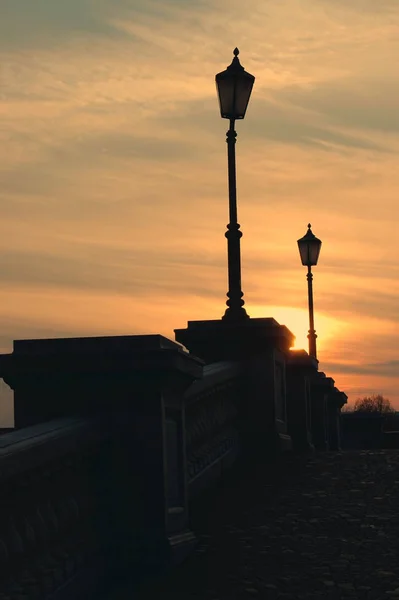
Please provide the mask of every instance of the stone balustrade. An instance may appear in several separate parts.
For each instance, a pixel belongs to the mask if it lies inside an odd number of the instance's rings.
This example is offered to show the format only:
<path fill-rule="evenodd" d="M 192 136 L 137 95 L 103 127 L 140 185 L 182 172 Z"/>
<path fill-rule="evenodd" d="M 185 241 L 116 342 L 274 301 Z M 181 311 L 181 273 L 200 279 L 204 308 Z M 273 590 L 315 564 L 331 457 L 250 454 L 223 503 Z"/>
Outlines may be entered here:
<path fill-rule="evenodd" d="M 329 393 L 327 397 L 328 425 L 328 446 L 329 450 L 337 451 L 342 449 L 342 436 L 341 413 L 341 409 L 347 402 L 347 395 L 343 392 L 339 390 L 334 386 L 334 388 Z"/>
<path fill-rule="evenodd" d="M 276 452 L 291 449 L 291 439 L 287 432 L 285 357 L 294 339 L 293 334 L 285 327 L 272 318 L 255 318 L 236 323 L 222 320 L 196 321 L 189 321 L 186 329 L 175 329 L 176 339 L 193 353 L 201 357 L 207 365 L 222 361 L 230 361 L 241 362 L 243 369 L 243 394 L 245 398 L 240 410 L 240 421 L 246 424 L 242 428 L 242 446 L 244 455 L 250 460 L 265 460 Z"/>
<path fill-rule="evenodd" d="M 159 564 L 179 562 L 195 544 L 195 539 L 188 527 L 188 496 L 185 443 L 184 393 L 194 380 L 202 376 L 202 362 L 187 353 L 177 344 L 158 335 L 57 340 L 30 340 L 14 342 L 14 353 L 0 357 L 0 374 L 13 389 L 15 397 L 15 426 L 22 432 L 33 426 L 65 417 L 86 418 L 90 420 L 102 416 L 112 428 L 113 446 L 108 458 L 113 481 L 112 493 L 118 543 L 114 552 L 116 569 L 128 571 L 130 563 L 139 561 L 141 570 L 158 568 Z M 16 433 L 3 435 L 1 440 L 5 440 Z"/>
<path fill-rule="evenodd" d="M 317 450 L 329 450 L 329 424 L 328 396 L 334 389 L 334 381 L 331 377 L 326 377 L 325 373 L 319 371 L 310 379 L 311 389 L 311 427 L 313 444 Z"/>
<path fill-rule="evenodd" d="M 112 513 L 108 505 L 110 478 L 104 475 L 105 457 L 110 451 L 110 433 L 108 425 L 100 420 L 63 418 L 3 435 L 0 440 L 0 599 L 26 598 L 30 600 L 47 598 L 62 589 L 60 597 L 79 598 L 96 590 L 105 571 L 109 546 L 111 520 L 103 517 Z"/>
<path fill-rule="evenodd" d="M 287 358 L 287 399 L 288 421 L 288 431 L 292 439 L 294 450 L 300 452 L 314 450 L 312 435 L 312 407 L 311 382 L 317 374 L 318 365 L 318 361 L 303 350 L 296 350 L 290 352 Z"/>
<path fill-rule="evenodd" d="M 15 341 L 13 354 L 0 356 L 0 375 L 14 389 L 16 430 L 0 436 L 0 470 L 3 479 L 0 558 L 4 574 L 4 599 L 17 596 L 47 600 L 91 598 L 102 580 L 124 578 L 128 572 L 134 576 L 180 562 L 197 543 L 189 525 L 190 501 L 215 484 L 238 460 L 263 462 L 282 450 L 339 449 L 339 414 L 346 397 L 325 374 L 317 371 L 317 362 L 304 352 L 291 352 L 292 333 L 272 319 L 255 319 L 247 326 L 234 327 L 210 321 L 177 331 L 177 337 L 191 349 L 203 352 L 204 362 L 161 335 Z M 212 330 L 217 341 L 212 345 Z"/>
<path fill-rule="evenodd" d="M 243 372 L 242 365 L 237 362 L 230 362 L 226 361 L 205 366 L 202 379 L 195 381 L 185 393 L 185 412 L 187 467 L 190 497 L 193 497 L 221 478 L 225 470 L 233 465 L 239 454 L 241 446 L 239 418 L 240 410 L 240 394 Z"/>

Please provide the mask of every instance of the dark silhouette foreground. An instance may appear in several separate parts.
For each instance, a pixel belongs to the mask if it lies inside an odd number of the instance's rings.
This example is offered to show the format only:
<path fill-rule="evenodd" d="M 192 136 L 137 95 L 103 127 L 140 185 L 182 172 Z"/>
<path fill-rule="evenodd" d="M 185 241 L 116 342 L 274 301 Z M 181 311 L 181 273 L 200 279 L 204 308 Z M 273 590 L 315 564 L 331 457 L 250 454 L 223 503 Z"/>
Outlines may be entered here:
<path fill-rule="evenodd" d="M 399 598 L 399 574 L 397 570 L 399 549 L 399 450 L 369 450 L 284 458 L 272 471 L 263 468 L 225 483 L 224 488 L 217 498 L 202 499 L 203 516 L 199 520 L 194 509 L 193 527 L 200 541 L 197 550 L 185 563 L 157 582 L 143 586 L 135 597 L 141 600 L 157 598 L 226 600 L 246 598 L 287 599 L 318 599 L 361 598 L 368 599 Z M 112 600 L 127 599 L 126 588 L 112 594 Z"/>

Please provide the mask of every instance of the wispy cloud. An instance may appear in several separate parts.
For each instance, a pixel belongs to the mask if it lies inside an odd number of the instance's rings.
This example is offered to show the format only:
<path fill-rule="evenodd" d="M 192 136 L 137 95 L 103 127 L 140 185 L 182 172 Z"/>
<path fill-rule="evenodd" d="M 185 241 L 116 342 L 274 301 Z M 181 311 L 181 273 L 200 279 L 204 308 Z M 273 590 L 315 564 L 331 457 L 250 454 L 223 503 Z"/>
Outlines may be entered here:
<path fill-rule="evenodd" d="M 238 44 L 243 65 L 257 77 L 246 119 L 238 124 L 237 162 L 239 217 L 244 235 L 242 242 L 243 285 L 249 314 L 260 316 L 282 307 L 299 337 L 306 334 L 306 279 L 297 254 L 296 240 L 304 234 L 309 220 L 324 243 L 314 280 L 316 315 L 320 324 L 320 357 L 343 390 L 346 384 L 353 394 L 366 387 L 390 394 L 399 407 L 395 367 L 382 366 L 398 361 L 398 192 L 399 125 L 395 101 L 399 91 L 399 73 L 392 58 L 398 55 L 399 10 L 395 0 L 277 2 L 248 0 L 244 10 L 237 0 L 210 2 L 103 0 L 72 0 L 68 2 L 4 0 L 0 25 L 0 210 L 0 322 L 3 326 L 2 348 L 7 352 L 14 337 L 159 331 L 169 336 L 188 319 L 218 318 L 223 313 L 227 283 L 225 226 L 228 220 L 225 130 L 218 113 L 214 75 L 229 65 L 232 49 Z"/>
<path fill-rule="evenodd" d="M 324 366 L 336 371 L 348 374 L 365 375 L 375 375 L 397 379 L 399 372 L 399 360 L 391 360 L 385 362 L 360 365 L 353 365 L 342 363 L 325 363 Z"/>

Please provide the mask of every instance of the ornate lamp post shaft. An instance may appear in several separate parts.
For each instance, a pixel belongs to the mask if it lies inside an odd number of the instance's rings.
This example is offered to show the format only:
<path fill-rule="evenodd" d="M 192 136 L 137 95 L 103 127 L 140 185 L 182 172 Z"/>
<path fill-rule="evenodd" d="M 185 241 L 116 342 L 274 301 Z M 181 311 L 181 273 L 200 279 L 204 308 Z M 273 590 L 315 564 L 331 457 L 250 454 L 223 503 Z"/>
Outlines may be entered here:
<path fill-rule="evenodd" d="M 316 340 L 317 336 L 314 327 L 314 318 L 313 295 L 313 274 L 311 270 L 311 265 L 308 265 L 307 279 L 308 283 L 308 294 L 309 316 L 309 330 L 308 334 L 309 346 L 309 355 L 317 359 L 317 355 Z"/>
<path fill-rule="evenodd" d="M 228 244 L 228 276 L 229 288 L 228 293 L 227 308 L 223 317 L 224 320 L 238 321 L 249 318 L 244 308 L 243 293 L 241 289 L 241 268 L 240 241 L 242 234 L 237 219 L 236 174 L 235 144 L 237 135 L 235 131 L 235 120 L 244 118 L 255 78 L 244 70 L 238 58 L 239 52 L 237 48 L 233 51 L 234 57 L 230 66 L 224 71 L 216 75 L 216 81 L 222 118 L 230 119 L 230 127 L 226 135 L 226 139 L 228 151 L 229 217 L 229 223 L 225 234 Z"/>
<path fill-rule="evenodd" d="M 244 308 L 243 293 L 241 289 L 241 262 L 240 241 L 242 234 L 237 218 L 236 168 L 235 149 L 236 139 L 237 135 L 234 128 L 235 123 L 234 119 L 230 119 L 230 127 L 226 134 L 226 139 L 228 150 L 228 173 L 229 195 L 229 223 L 225 234 L 228 244 L 228 275 L 229 289 L 227 293 L 228 299 L 226 302 L 227 306 L 223 319 L 232 319 L 236 320 L 249 318 Z"/>

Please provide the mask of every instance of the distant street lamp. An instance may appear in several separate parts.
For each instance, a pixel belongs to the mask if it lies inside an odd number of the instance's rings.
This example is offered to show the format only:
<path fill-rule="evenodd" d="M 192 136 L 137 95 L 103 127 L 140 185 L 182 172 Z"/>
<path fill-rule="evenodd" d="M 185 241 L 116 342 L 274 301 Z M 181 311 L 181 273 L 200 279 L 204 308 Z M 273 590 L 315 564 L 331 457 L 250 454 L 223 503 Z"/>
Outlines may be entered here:
<path fill-rule="evenodd" d="M 226 70 L 216 75 L 216 82 L 220 107 L 221 117 L 230 120 L 230 127 L 226 134 L 226 140 L 228 147 L 228 172 L 229 194 L 229 222 L 225 236 L 228 242 L 228 278 L 229 284 L 227 307 L 223 319 L 231 321 L 237 321 L 249 318 L 244 308 L 243 293 L 241 289 L 241 270 L 240 239 L 242 235 L 237 219 L 236 176 L 235 151 L 236 135 L 234 127 L 236 119 L 243 119 L 245 115 L 255 78 L 244 70 L 238 58 L 239 50 L 235 48 L 232 63 Z"/>
<path fill-rule="evenodd" d="M 308 226 L 308 230 L 304 237 L 303 237 L 297 241 L 302 264 L 303 265 L 308 267 L 307 277 L 308 285 L 309 322 L 309 331 L 308 335 L 309 345 L 309 355 L 317 359 L 316 340 L 317 336 L 314 327 L 313 291 L 313 275 L 311 269 L 312 266 L 316 266 L 318 261 L 319 256 L 322 243 L 311 231 L 311 225 L 309 222 Z"/>

